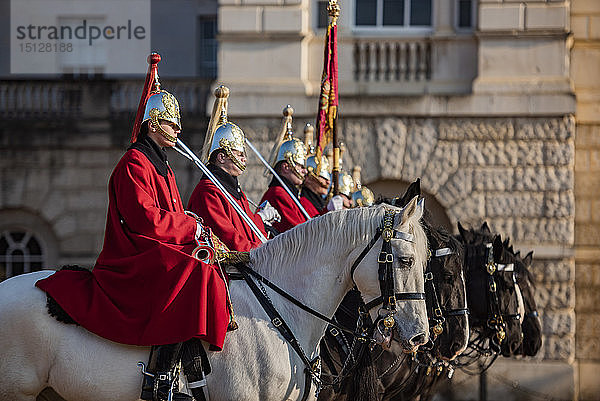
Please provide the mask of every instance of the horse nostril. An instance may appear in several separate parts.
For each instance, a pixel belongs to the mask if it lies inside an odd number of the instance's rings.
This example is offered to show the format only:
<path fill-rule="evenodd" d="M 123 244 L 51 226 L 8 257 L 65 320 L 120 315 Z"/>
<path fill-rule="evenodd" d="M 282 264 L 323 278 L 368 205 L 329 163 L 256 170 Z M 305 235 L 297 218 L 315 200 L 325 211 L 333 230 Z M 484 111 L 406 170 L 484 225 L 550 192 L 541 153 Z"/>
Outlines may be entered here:
<path fill-rule="evenodd" d="M 412 346 L 418 346 L 426 343 L 427 339 L 426 335 L 424 333 L 420 333 L 422 334 L 419 334 L 410 339 L 410 341 L 409 341 Z"/>

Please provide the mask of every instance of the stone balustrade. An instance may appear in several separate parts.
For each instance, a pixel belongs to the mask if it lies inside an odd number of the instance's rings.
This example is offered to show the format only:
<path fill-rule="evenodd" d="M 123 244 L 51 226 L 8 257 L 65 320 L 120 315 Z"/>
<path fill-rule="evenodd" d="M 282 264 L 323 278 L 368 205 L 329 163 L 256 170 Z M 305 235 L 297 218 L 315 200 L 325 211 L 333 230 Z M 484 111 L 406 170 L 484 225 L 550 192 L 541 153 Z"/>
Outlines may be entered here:
<path fill-rule="evenodd" d="M 60 118 L 69 117 L 77 117 L 81 112 L 82 91 L 80 85 L 74 82 L 46 81 L 6 81 L 0 84 L 0 117 L 5 118 L 58 117 Z"/>
<path fill-rule="evenodd" d="M 431 44 L 428 39 L 414 40 L 401 40 L 389 38 L 357 38 L 354 43 L 354 80 L 363 82 L 386 81 L 398 81 L 402 82 L 425 81 L 431 79 Z"/>
<path fill-rule="evenodd" d="M 111 115 L 136 112 L 138 105 L 142 87 L 141 80 L 105 81 L 33 81 L 6 81 L 0 84 L 0 116 L 5 119 L 23 119 L 36 118 L 43 119 L 66 118 L 79 118 L 83 115 L 90 115 L 96 117 L 102 117 L 110 113 Z M 210 90 L 210 81 L 204 80 L 163 80 L 163 87 L 176 96 L 180 103 L 182 114 L 188 115 L 192 114 L 204 117 L 206 112 L 206 103 Z"/>
<path fill-rule="evenodd" d="M 182 114 L 196 114 L 204 117 L 206 111 L 206 102 L 211 88 L 210 81 L 204 80 L 161 80 L 162 88 L 175 95 L 179 102 Z M 113 84 L 111 91 L 110 106 L 113 113 L 129 113 L 137 110 L 141 92 L 141 85 L 139 80 L 134 81 L 119 81 Z"/>

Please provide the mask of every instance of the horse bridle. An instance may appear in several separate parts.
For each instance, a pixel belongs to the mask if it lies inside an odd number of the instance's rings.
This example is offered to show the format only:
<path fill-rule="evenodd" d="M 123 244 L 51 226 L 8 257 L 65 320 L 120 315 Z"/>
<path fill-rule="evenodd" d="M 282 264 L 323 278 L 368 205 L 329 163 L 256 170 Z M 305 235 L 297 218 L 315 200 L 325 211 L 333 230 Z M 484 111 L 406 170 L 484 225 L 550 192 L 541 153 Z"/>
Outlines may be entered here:
<path fill-rule="evenodd" d="M 246 265 L 236 265 L 242 279 L 246 282 L 269 317 L 272 323 L 296 352 L 304 363 L 306 376 L 305 389 L 302 400 L 307 398 L 311 380 L 320 385 L 319 375 L 317 371 L 319 363 L 318 357 L 311 361 L 304 351 L 290 328 L 276 309 L 262 285 L 266 285 L 301 309 L 341 330 L 350 332 L 359 339 L 367 341 L 365 334 L 368 330 L 357 328 L 356 332 L 340 326 L 332 319 L 303 304 L 285 291 Z M 399 239 L 414 243 L 414 235 L 393 229 L 393 223 L 396 212 L 386 209 L 382 225 L 377 231 L 374 237 L 365 248 L 353 264 L 351 270 L 351 276 L 355 289 L 359 290 L 353 278 L 355 270 L 380 237 L 384 238 L 382 248 L 378 259 L 379 267 L 378 273 L 381 291 L 381 295 L 364 306 L 367 316 L 370 309 L 383 303 L 383 308 L 387 313 L 382 320 L 387 330 L 391 329 L 395 324 L 393 315 L 396 311 L 396 300 L 425 300 L 425 294 L 415 292 L 395 293 L 395 286 L 393 268 L 393 255 L 391 247 L 391 239 Z M 238 278 L 230 275 L 230 279 Z M 253 276 L 256 282 L 250 277 Z"/>
<path fill-rule="evenodd" d="M 469 311 L 468 308 L 445 309 L 441 305 L 435 285 L 433 272 L 431 270 L 431 262 L 433 258 L 440 258 L 454 254 L 453 250 L 447 247 L 445 248 L 441 248 L 434 251 L 429 250 L 429 256 L 425 276 L 425 285 L 429 284 L 430 291 L 428 291 L 426 286 L 426 295 L 431 293 L 431 315 L 428 320 L 436 324 L 431 324 L 431 330 L 435 338 L 443 332 L 443 326 L 446 317 L 455 316 L 468 315 Z"/>
<path fill-rule="evenodd" d="M 494 276 L 496 272 L 511 272 L 513 281 L 516 287 L 516 278 L 514 274 L 514 264 L 503 264 L 495 262 L 492 250 L 493 243 L 485 243 L 486 251 L 486 260 L 485 269 L 487 273 L 488 283 L 487 287 L 488 313 L 491 313 L 487 320 L 487 326 L 491 329 L 495 331 L 495 335 L 491 340 L 498 346 L 503 342 L 506 336 L 506 325 L 503 318 L 515 320 L 520 320 L 520 313 L 502 313 L 498 297 L 496 280 Z M 517 296 L 515 290 L 515 298 Z M 496 344 L 494 340 L 498 341 Z M 517 303 L 518 306 L 518 298 Z"/>
<path fill-rule="evenodd" d="M 391 245 L 391 240 L 402 240 L 413 243 L 415 242 L 414 235 L 393 228 L 394 220 L 396 213 L 392 210 L 386 210 L 383 219 L 383 224 L 378 229 L 374 237 L 364 249 L 354 262 L 351 268 L 351 277 L 354 289 L 359 290 L 354 279 L 354 272 L 360 263 L 373 247 L 380 237 L 383 239 L 382 247 L 378 259 L 378 276 L 381 294 L 380 296 L 370 301 L 360 308 L 360 315 L 368 315 L 368 311 L 377 306 L 382 305 L 379 312 L 379 317 L 375 323 L 376 326 L 382 321 L 386 331 L 390 329 L 395 325 L 394 315 L 397 310 L 397 301 L 412 301 L 425 300 L 425 292 L 395 292 L 394 268 L 393 265 L 394 258 Z"/>

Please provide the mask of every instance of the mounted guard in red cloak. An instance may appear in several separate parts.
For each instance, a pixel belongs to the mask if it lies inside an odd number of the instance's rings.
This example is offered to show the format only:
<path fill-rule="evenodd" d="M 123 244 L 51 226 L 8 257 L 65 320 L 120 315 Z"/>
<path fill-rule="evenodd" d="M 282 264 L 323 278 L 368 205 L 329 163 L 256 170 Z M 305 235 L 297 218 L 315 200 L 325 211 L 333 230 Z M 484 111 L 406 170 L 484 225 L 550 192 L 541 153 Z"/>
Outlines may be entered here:
<path fill-rule="evenodd" d="M 185 214 L 173 172 L 168 164 L 164 148 L 173 147 L 181 127 L 178 102 L 173 95 L 160 89 L 156 67 L 161 57 L 154 52 L 147 60 L 150 64 L 132 135 L 132 144 L 116 166 L 109 180 L 109 203 L 103 248 L 92 271 L 64 269 L 36 284 L 57 302 L 75 322 L 97 335 L 119 343 L 142 346 L 179 343 L 194 338 L 199 338 L 218 348 L 222 347 L 230 317 L 227 305 L 226 285 L 218 267 L 198 260 L 190 255 L 198 245 L 197 236 L 206 232 L 194 217 Z M 159 143 L 150 138 L 150 131 L 158 139 Z"/>

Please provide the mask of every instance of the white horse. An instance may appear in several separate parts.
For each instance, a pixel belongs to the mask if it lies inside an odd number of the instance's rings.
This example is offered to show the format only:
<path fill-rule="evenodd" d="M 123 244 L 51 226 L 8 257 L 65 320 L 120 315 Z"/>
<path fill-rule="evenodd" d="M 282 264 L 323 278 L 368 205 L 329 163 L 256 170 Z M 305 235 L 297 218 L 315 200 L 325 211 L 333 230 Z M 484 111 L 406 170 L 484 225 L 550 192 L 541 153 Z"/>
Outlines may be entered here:
<path fill-rule="evenodd" d="M 0 283 L 0 401 L 33 401 L 41 390 L 50 386 L 65 399 L 72 401 L 139 400 L 142 376 L 136 363 L 148 360 L 149 347 L 121 345 L 99 337 L 79 326 L 60 323 L 46 313 L 46 294 L 33 286 L 35 282 L 52 274 L 46 271 L 21 275 Z M 424 292 L 424 270 L 426 259 L 426 237 L 420 223 L 422 208 L 415 199 L 403 209 L 383 205 L 330 213 L 301 225 L 277 237 L 250 253 L 251 267 L 303 303 L 327 316 L 332 316 L 346 293 L 352 286 L 351 266 L 375 234 L 381 224 L 385 208 L 395 210 L 394 229 L 414 236 L 414 242 L 398 239 L 391 240 L 394 257 L 394 281 L 397 292 Z M 229 287 L 239 329 L 227 334 L 223 352 L 208 352 L 213 372 L 207 377 L 211 401 L 226 400 L 296 400 L 302 397 L 305 385 L 305 367 L 302 361 L 273 325 L 245 282 L 233 281 Z M 306 313 L 267 287 L 270 299 L 294 333 L 305 353 L 311 358 L 317 355 L 319 342 L 327 324 Z M 427 341 L 428 321 L 424 301 L 400 301 L 395 316 L 395 333 L 408 351 Z M 377 259 L 382 243 L 380 238 L 355 269 L 353 277 L 366 302 L 380 296 Z M 405 264 L 411 257 L 414 262 L 411 267 Z M 314 384 L 309 398 L 314 399 Z"/>

